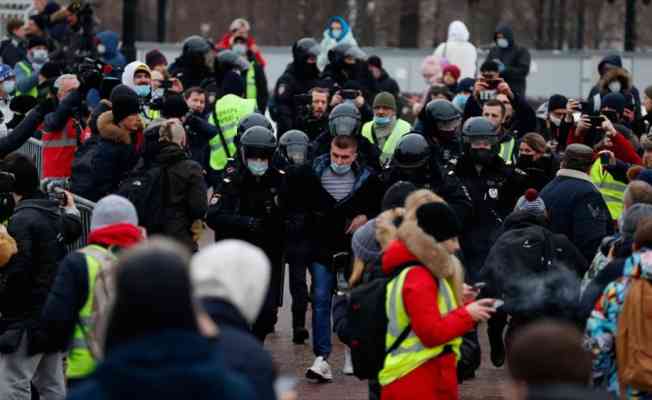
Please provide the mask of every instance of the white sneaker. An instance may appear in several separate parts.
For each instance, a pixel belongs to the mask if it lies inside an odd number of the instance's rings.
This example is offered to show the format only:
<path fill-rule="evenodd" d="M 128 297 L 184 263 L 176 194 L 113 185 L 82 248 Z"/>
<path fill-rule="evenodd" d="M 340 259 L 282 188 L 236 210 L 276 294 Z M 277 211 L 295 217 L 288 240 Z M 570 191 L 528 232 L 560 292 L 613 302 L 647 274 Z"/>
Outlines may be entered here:
<path fill-rule="evenodd" d="M 346 375 L 353 375 L 353 367 L 350 349 L 346 347 L 345 352 L 345 360 L 343 369 L 343 373 Z"/>
<path fill-rule="evenodd" d="M 333 378 L 331 368 L 327 361 L 321 356 L 318 356 L 315 360 L 312 366 L 307 370 L 306 374 L 306 378 L 316 380 L 320 383 L 324 383 L 332 381 Z"/>

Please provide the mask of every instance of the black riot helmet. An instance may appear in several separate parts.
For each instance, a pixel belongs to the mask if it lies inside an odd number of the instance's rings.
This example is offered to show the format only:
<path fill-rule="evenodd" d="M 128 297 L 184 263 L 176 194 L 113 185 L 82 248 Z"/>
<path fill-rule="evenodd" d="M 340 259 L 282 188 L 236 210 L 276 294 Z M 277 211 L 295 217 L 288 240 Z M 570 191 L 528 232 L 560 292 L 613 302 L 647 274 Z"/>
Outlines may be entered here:
<path fill-rule="evenodd" d="M 241 71 L 245 71 L 249 68 L 249 64 L 247 60 L 232 50 L 226 49 L 220 51 L 217 55 L 215 61 L 217 65 L 219 70 L 225 71 L 233 69 L 237 69 Z"/>
<path fill-rule="evenodd" d="M 289 130 L 282 135 L 279 141 L 279 150 L 281 154 L 287 162 L 298 165 L 305 163 L 308 157 L 309 137 L 303 132 L 299 130 Z"/>
<path fill-rule="evenodd" d="M 361 116 L 359 111 L 355 105 L 349 102 L 345 102 L 336 106 L 329 115 L 329 130 L 332 137 L 343 135 L 350 136 L 357 136 L 358 134 L 361 120 Z"/>
<path fill-rule="evenodd" d="M 358 61 L 363 61 L 367 59 L 366 55 L 360 48 L 349 43 L 340 43 L 328 51 L 328 59 L 330 63 L 337 65 L 342 64 L 347 57 L 351 57 Z"/>
<path fill-rule="evenodd" d="M 194 35 L 189 37 L 184 40 L 182 49 L 182 53 L 188 55 L 193 54 L 197 54 L 202 55 L 206 53 L 211 50 L 211 44 L 207 40 L 202 37 L 197 35 Z"/>
<path fill-rule="evenodd" d="M 247 115 L 241 119 L 238 125 L 237 131 L 239 136 L 241 136 L 250 128 L 255 126 L 259 126 L 264 127 L 268 129 L 273 132 L 274 130 L 273 126 L 269 120 L 262 114 L 257 112 L 254 112 Z"/>
<path fill-rule="evenodd" d="M 305 37 L 295 42 L 292 48 L 293 60 L 296 62 L 305 62 L 308 58 L 313 57 L 318 57 L 320 53 L 321 49 L 320 44 L 313 38 L 309 37 Z"/>
<path fill-rule="evenodd" d="M 415 169 L 420 168 L 427 164 L 431 156 L 431 150 L 429 145 L 425 138 L 420 133 L 408 133 L 400 139 L 393 156 L 392 164 L 402 169 Z"/>
<path fill-rule="evenodd" d="M 457 131 L 461 123 L 462 115 L 459 109 L 450 101 L 442 99 L 437 99 L 428 103 L 426 107 L 426 116 L 432 121 L 437 133 L 449 136 L 454 135 Z"/>
<path fill-rule="evenodd" d="M 465 144 L 471 143 L 475 141 L 487 141 L 494 146 L 497 142 L 497 127 L 484 117 L 472 117 L 465 122 L 462 131 Z"/>
<path fill-rule="evenodd" d="M 240 140 L 240 150 L 243 163 L 246 163 L 248 158 L 258 158 L 271 160 L 277 146 L 277 141 L 272 131 L 271 130 L 261 126 L 254 126 L 245 131 Z"/>

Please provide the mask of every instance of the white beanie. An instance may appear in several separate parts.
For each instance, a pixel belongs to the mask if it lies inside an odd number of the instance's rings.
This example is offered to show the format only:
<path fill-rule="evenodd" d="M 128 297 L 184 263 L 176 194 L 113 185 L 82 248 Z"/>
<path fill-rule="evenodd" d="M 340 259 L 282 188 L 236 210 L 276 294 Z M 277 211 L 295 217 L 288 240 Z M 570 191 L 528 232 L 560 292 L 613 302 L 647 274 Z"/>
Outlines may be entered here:
<path fill-rule="evenodd" d="M 190 271 L 196 298 L 220 298 L 229 302 L 236 307 L 249 323 L 253 323 L 257 318 L 267 294 L 271 272 L 270 261 L 262 250 L 255 246 L 246 242 L 238 240 L 223 240 L 205 248 L 192 257 Z"/>
<path fill-rule="evenodd" d="M 92 213 L 90 230 L 92 231 L 107 226 L 120 223 L 125 223 L 138 226 L 138 217 L 137 212 L 133 204 L 127 199 L 121 196 L 115 195 L 108 195 L 97 202 Z"/>

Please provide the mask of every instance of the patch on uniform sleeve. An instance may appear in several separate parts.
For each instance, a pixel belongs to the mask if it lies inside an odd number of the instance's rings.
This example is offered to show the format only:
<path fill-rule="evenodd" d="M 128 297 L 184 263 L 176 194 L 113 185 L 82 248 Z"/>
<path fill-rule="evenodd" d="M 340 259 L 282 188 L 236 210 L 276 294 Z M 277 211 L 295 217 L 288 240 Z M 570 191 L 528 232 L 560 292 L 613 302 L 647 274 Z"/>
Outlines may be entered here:
<path fill-rule="evenodd" d="M 603 210 L 599 205 L 595 205 L 591 203 L 587 203 L 587 206 L 592 217 L 597 220 L 604 220 L 606 216 L 605 217 L 605 213 Z"/>
<path fill-rule="evenodd" d="M 490 188 L 489 191 L 489 195 L 491 199 L 497 199 L 498 197 L 498 189 L 496 188 Z"/>
<path fill-rule="evenodd" d="M 282 96 L 286 91 L 286 85 L 284 84 L 280 84 L 277 89 L 277 94 L 278 96 Z"/>

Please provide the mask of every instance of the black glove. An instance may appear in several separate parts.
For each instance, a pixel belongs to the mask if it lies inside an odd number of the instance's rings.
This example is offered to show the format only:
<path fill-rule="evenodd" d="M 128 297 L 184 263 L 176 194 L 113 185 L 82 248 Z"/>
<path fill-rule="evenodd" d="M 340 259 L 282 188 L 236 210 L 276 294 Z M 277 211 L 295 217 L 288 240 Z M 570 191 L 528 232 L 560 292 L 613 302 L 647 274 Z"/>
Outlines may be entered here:
<path fill-rule="evenodd" d="M 30 110 L 37 104 L 37 100 L 33 97 L 28 95 L 21 95 L 13 98 L 10 103 L 10 109 L 16 113 L 22 114 L 26 114 Z"/>
<path fill-rule="evenodd" d="M 263 219 L 250 217 L 247 227 L 248 231 L 255 234 L 260 234 L 264 232 L 264 223 Z"/>
<path fill-rule="evenodd" d="M 55 111 L 57 107 L 57 103 L 56 99 L 52 98 L 47 98 L 42 101 L 38 103 L 34 109 L 41 115 L 44 116 L 50 113 Z"/>

